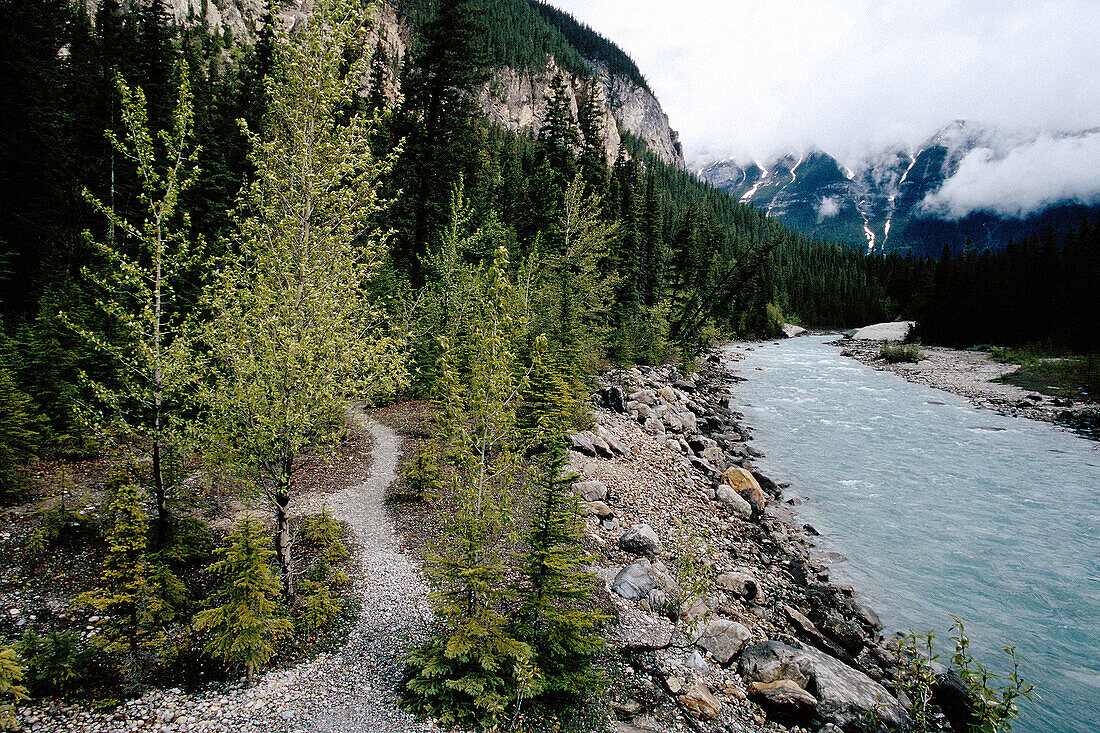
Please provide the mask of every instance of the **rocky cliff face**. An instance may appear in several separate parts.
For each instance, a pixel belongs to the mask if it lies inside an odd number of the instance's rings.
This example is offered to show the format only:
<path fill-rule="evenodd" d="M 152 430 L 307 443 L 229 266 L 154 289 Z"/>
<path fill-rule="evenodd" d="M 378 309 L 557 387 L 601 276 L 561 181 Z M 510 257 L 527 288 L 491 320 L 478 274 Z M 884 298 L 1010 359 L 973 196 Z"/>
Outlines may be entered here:
<path fill-rule="evenodd" d="M 595 94 L 604 113 L 601 122 L 605 151 L 609 164 L 617 158 L 621 144 L 621 130 L 638 138 L 662 161 L 683 168 L 685 164 L 677 133 L 670 127 L 668 118 L 654 96 L 631 80 L 612 74 L 602 64 L 591 62 L 592 76 L 586 77 L 566 73 L 565 77 L 574 115 L 581 95 Z M 498 68 L 478 96 L 491 122 L 519 133 L 537 131 L 543 122 L 547 106 L 546 93 L 550 80 L 561 70 L 555 60 L 550 57 L 545 68 L 537 71 L 519 71 L 509 68 Z M 165 0 L 169 10 L 180 23 L 205 21 L 214 31 L 231 30 L 236 38 L 252 39 L 264 12 L 265 0 Z M 385 95 L 393 102 L 398 96 L 397 71 L 406 53 L 411 31 L 390 2 L 380 2 L 375 6 L 373 22 L 367 46 L 372 49 L 380 39 L 391 63 Z M 305 21 L 314 0 L 293 0 L 278 2 L 282 20 L 288 28 Z M 86 0 L 92 12 L 99 0 Z M 126 0 L 124 7 L 142 0 Z"/>

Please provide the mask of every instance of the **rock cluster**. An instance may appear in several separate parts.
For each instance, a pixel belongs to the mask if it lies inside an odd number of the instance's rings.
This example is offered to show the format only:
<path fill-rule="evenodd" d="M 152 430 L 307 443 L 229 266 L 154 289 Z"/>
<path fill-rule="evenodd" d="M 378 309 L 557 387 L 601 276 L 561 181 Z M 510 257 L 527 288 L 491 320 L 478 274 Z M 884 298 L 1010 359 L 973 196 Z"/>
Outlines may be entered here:
<path fill-rule="evenodd" d="M 759 456 L 729 390 L 736 380 L 713 358 L 697 374 L 683 375 L 671 368 L 636 368 L 616 375 L 596 393 L 596 427 L 574 437 L 570 468 L 582 476 L 577 491 L 590 504 L 587 531 L 594 560 L 619 617 L 607 637 L 620 656 L 623 677 L 611 688 L 620 732 L 679 728 L 686 716 L 695 730 L 775 730 L 775 724 L 818 729 L 847 728 L 873 715 L 890 724 L 902 721 L 906 710 L 888 688 L 895 682 L 893 661 L 876 615 L 849 588 L 829 584 L 827 566 L 813 553 L 812 534 L 795 523 L 792 510 L 782 501 L 782 488 L 757 470 L 751 460 Z M 693 538 L 706 538 L 696 547 Z"/>

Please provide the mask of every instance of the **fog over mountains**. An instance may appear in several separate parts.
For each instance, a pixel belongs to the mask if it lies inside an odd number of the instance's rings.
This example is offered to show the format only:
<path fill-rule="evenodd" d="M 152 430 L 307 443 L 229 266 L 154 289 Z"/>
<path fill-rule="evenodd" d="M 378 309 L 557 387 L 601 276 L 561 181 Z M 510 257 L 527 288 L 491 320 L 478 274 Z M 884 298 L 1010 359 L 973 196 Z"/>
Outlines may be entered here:
<path fill-rule="evenodd" d="M 1085 215 L 1100 214 L 1100 129 L 1073 132 L 1039 133 L 1007 132 L 965 121 L 954 121 L 914 148 L 897 145 L 868 154 L 852 169 L 822 150 L 788 154 L 767 162 L 724 160 L 704 165 L 699 173 L 707 180 L 742 201 L 749 202 L 809 236 L 841 242 L 871 252 L 905 252 L 938 255 L 946 245 L 957 251 L 967 247 L 1000 249 L 1009 242 L 1051 229 L 1057 232 L 1078 226 Z"/>

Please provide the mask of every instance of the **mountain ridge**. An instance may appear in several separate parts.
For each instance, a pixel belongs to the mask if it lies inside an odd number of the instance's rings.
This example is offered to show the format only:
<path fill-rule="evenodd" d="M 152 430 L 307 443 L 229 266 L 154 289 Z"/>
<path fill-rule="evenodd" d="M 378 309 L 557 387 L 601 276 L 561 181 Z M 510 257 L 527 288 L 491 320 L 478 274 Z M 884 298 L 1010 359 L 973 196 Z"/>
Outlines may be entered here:
<path fill-rule="evenodd" d="M 1084 201 L 1069 196 L 1027 209 L 1021 205 L 1019 217 L 993 207 L 974 206 L 966 211 L 967 186 L 981 188 L 963 173 L 979 165 L 1006 160 L 1042 140 L 1069 142 L 1094 139 L 1097 130 L 1038 134 L 1010 133 L 958 119 L 930 135 L 918 146 L 891 145 L 867 155 L 851 170 L 827 152 L 817 150 L 780 156 L 765 165 L 733 159 L 714 162 L 699 168 L 701 177 L 745 203 L 753 204 L 806 236 L 835 241 L 873 253 L 902 252 L 937 257 L 945 246 L 956 252 L 969 247 L 998 250 L 1012 242 L 1052 229 L 1057 233 L 1078 225 L 1082 217 L 1100 213 L 1100 181 Z"/>

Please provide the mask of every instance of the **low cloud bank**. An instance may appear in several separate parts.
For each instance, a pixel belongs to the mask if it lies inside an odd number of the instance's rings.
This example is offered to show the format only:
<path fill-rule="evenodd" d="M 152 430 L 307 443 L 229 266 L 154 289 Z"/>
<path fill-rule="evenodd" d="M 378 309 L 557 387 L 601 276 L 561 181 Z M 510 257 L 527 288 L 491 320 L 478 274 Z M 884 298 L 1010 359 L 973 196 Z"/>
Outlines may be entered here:
<path fill-rule="evenodd" d="M 1057 203 L 1100 204 L 1100 130 L 1076 137 L 1058 137 L 1045 134 L 1000 156 L 988 148 L 976 148 L 962 160 L 956 173 L 936 191 L 926 197 L 921 206 L 924 212 L 949 220 L 956 220 L 975 212 L 988 212 L 1008 217 L 1023 218 Z"/>

